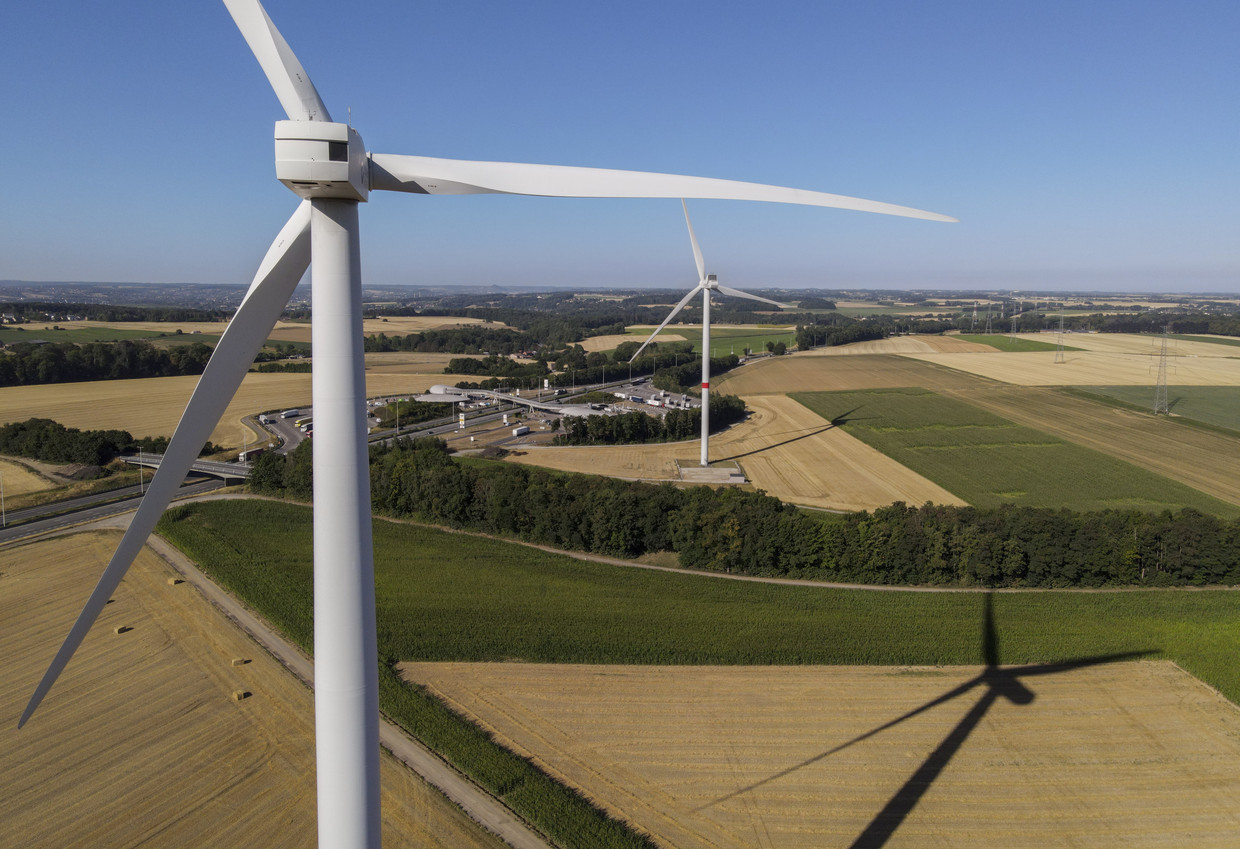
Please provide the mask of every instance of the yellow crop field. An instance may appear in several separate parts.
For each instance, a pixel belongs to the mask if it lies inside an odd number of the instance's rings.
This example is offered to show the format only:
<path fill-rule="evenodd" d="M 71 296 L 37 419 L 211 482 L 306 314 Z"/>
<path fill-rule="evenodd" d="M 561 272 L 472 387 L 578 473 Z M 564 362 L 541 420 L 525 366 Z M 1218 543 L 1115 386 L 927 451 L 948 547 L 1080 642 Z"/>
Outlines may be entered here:
<path fill-rule="evenodd" d="M 615 334 L 611 335 L 597 336 L 588 338 L 579 343 L 586 352 L 603 351 L 608 351 L 625 342 L 644 341 L 632 335 L 626 334 Z M 679 333 L 666 331 L 659 336 L 657 341 L 663 342 L 686 341 L 686 337 Z M 648 329 L 651 333 L 657 325 Z"/>
<path fill-rule="evenodd" d="M 907 354 L 910 358 L 945 366 L 1005 383 L 1034 386 L 1073 385 L 1153 385 L 1157 377 L 1158 358 L 1147 354 L 1076 351 L 1064 352 L 1065 362 L 1055 363 L 1055 351 L 1019 353 L 943 353 Z M 1167 380 L 1170 385 L 1240 386 L 1240 359 L 1222 356 L 1200 357 L 1183 356 L 1169 361 Z M 1226 352 L 1229 348 L 1222 346 L 1208 346 Z"/>
<path fill-rule="evenodd" d="M 32 471 L 22 464 L 0 458 L 0 480 L 5 498 L 54 488 L 58 484 Z"/>
<path fill-rule="evenodd" d="M 870 340 L 846 345 L 814 348 L 797 354 L 798 357 L 809 356 L 845 356 L 879 354 L 898 354 L 988 352 L 993 353 L 995 349 L 989 346 L 951 336 L 898 336 L 879 340 Z"/>
<path fill-rule="evenodd" d="M 1155 334 L 1076 333 L 1064 333 L 1063 340 L 1065 346 L 1101 353 L 1130 354 L 1157 356 L 1161 351 L 1162 336 Z M 1168 355 L 1191 357 L 1240 357 L 1240 349 L 1233 346 L 1186 340 L 1168 339 Z M 1016 335 L 1022 338 L 1055 345 L 1059 334 L 1051 332 Z"/>
<path fill-rule="evenodd" d="M 719 391 L 747 398 L 754 395 L 782 394 L 801 391 L 829 391 L 920 386 L 931 390 L 974 386 L 983 381 L 978 378 L 942 365 L 894 355 L 863 355 L 819 357 L 799 353 L 789 356 L 764 358 L 745 365 L 722 376 L 713 384 Z"/>
<path fill-rule="evenodd" d="M 36 417 L 53 419 L 67 426 L 85 429 L 125 429 L 135 436 L 171 436 L 197 383 L 198 376 L 8 387 L 0 389 L 0 424 Z M 246 438 L 241 418 L 265 410 L 308 405 L 312 399 L 310 373 L 249 373 L 209 438 L 218 445 L 231 448 L 242 446 Z M 451 384 L 469 377 L 416 370 L 404 371 L 366 374 L 367 395 L 421 392 L 436 383 Z"/>
<path fill-rule="evenodd" d="M 406 335 L 438 329 L 484 324 L 492 328 L 501 328 L 507 326 L 500 322 L 488 322 L 477 318 L 446 316 L 389 316 L 363 319 L 363 335 L 372 335 L 385 334 L 389 336 Z M 311 342 L 311 323 L 282 321 L 277 323 L 269 338 L 282 341 Z"/>
<path fill-rule="evenodd" d="M 102 328 L 148 332 L 152 334 L 166 333 L 172 335 L 179 329 L 184 335 L 197 333 L 215 335 L 221 335 L 227 327 L 227 321 L 205 322 L 142 322 L 120 321 L 112 322 L 90 321 L 57 321 L 55 325 L 66 330 L 95 330 Z"/>
<path fill-rule="evenodd" d="M 15 721 L 114 548 L 120 534 L 96 532 L 6 549 L 0 583 L 0 641 L 5 647 L 5 683 L 0 700 L 0 821 L 6 846 L 53 847 L 155 846 L 311 848 L 316 841 L 312 694 L 309 689 L 264 652 L 188 584 L 168 584 L 173 571 L 149 549 L 145 549 L 37 714 L 19 731 Z M 466 819 L 464 814 L 390 757 L 382 760 L 384 846 L 493 847 L 500 845 Z M 234 691 L 251 694 L 237 702 Z M 233 657 L 250 661 L 233 667 Z"/>
<path fill-rule="evenodd" d="M 406 678 L 426 685 L 510 746 L 576 787 L 597 804 L 650 833 L 659 845 L 680 849 L 762 847 L 818 849 L 858 846 L 1043 849 L 1047 847 L 1233 847 L 1240 824 L 1240 710 L 1169 662 L 1136 662 L 1087 667 L 1021 679 L 1032 701 L 979 684 L 958 697 L 936 701 L 977 676 L 978 667 L 911 668 L 855 667 L 622 667 L 522 664 L 402 664 Z M 919 715 L 884 729 L 886 724 L 921 707 Z M 898 814 L 924 789 L 902 820 Z"/>
<path fill-rule="evenodd" d="M 748 419 L 710 438 L 711 462 L 734 461 L 740 464 L 752 486 L 780 499 L 797 504 L 841 510 L 873 509 L 900 500 L 910 503 L 964 504 L 961 499 L 828 423 L 802 405 L 782 395 L 763 395 L 746 398 L 752 413 Z M 522 454 L 510 456 L 511 461 L 568 471 L 647 480 L 679 480 L 678 465 L 697 467 L 701 442 L 688 442 L 617 446 L 529 447 Z"/>

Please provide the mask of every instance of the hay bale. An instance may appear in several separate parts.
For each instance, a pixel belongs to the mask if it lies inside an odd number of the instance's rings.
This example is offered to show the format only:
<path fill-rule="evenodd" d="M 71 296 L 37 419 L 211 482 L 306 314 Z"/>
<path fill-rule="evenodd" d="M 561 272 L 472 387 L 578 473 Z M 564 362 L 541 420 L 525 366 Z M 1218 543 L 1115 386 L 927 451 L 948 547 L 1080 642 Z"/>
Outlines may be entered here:
<path fill-rule="evenodd" d="M 233 701 L 241 701 L 253 695 L 250 692 L 242 690 L 237 690 L 232 692 Z"/>
<path fill-rule="evenodd" d="M 129 626 L 117 626 L 114 630 L 114 634 L 124 634 L 134 629 Z"/>
<path fill-rule="evenodd" d="M 184 579 L 176 577 L 170 577 L 167 581 L 168 585 L 178 585 L 184 583 Z"/>
<path fill-rule="evenodd" d="M 251 662 L 249 658 L 244 658 L 236 657 L 232 659 L 231 664 L 234 667 L 245 665 Z"/>

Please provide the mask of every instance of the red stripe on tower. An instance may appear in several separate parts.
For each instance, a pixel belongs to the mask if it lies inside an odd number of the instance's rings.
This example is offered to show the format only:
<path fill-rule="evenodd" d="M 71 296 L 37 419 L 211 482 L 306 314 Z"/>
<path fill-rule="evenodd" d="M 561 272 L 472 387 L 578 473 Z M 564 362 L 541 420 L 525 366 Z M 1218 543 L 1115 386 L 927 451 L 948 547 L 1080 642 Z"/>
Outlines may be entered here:
<path fill-rule="evenodd" d="M 709 382 L 703 382 L 700 386 L 704 389 L 709 389 Z"/>

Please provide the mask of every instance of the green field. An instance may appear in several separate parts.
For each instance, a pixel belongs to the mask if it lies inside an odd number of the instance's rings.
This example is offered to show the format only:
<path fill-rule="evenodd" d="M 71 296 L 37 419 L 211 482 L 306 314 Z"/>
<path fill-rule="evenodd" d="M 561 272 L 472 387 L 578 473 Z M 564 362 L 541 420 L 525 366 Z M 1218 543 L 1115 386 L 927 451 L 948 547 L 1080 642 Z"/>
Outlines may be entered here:
<path fill-rule="evenodd" d="M 1156 511 L 1188 507 L 1230 519 L 1240 514 L 1240 507 L 1218 500 L 1189 487 L 1117 459 L 1011 422 L 961 401 L 918 388 L 844 392 L 796 393 L 791 396 L 830 422 L 843 417 L 846 431 L 973 505 L 986 508 L 1007 504 L 1080 510 L 1129 509 Z"/>
<path fill-rule="evenodd" d="M 508 542 L 381 520 L 373 525 L 382 712 L 566 849 L 650 849 L 652 842 L 607 816 L 529 762 L 494 743 L 486 731 L 458 716 L 420 687 L 404 684 L 390 666 L 397 661 L 433 660 L 637 664 L 981 664 L 986 662 L 983 605 L 992 598 L 995 634 L 1003 663 L 1074 661 L 1128 652 L 1170 658 L 1236 702 L 1240 695 L 1238 591 L 1036 592 L 995 594 L 884 592 L 738 582 L 587 562 Z M 307 651 L 312 652 L 312 518 L 310 509 L 280 501 L 210 501 L 171 509 L 159 530 L 211 575 Z"/>
<path fill-rule="evenodd" d="M 32 342 L 38 340 L 55 343 L 70 342 L 80 344 L 99 341 L 106 342 L 141 339 L 153 339 L 162 335 L 161 331 L 128 330 L 111 328 L 106 326 L 66 330 L 53 329 L 52 325 L 31 325 L 27 324 L 20 329 L 11 325 L 0 328 L 0 343 L 9 344 L 21 342 Z"/>
<path fill-rule="evenodd" d="M 1203 335 L 1173 334 L 1168 334 L 1169 338 L 1179 340 L 1210 343 L 1223 345 L 1240 347 L 1240 339 L 1230 337 Z"/>
<path fill-rule="evenodd" d="M 741 582 L 592 563 L 514 543 L 380 520 L 374 526 L 379 652 L 384 661 L 513 661 L 622 664 L 982 664 L 982 594 L 851 590 Z M 1107 653 L 1149 651 L 1176 661 L 1235 701 L 1240 701 L 1240 621 L 1236 614 L 1240 590 L 1146 590 L 1107 592 L 1036 591 L 992 594 L 1003 663 L 1055 662 Z M 311 510 L 283 502 L 237 500 L 200 503 L 172 510 L 159 529 L 211 575 L 256 608 L 307 650 L 311 649 Z"/>
<path fill-rule="evenodd" d="M 955 337 L 967 341 L 983 344 L 1004 352 L 1027 352 L 1054 351 L 1058 349 L 1058 344 L 1023 338 L 1012 339 L 1009 335 L 996 333 L 994 334 L 961 334 Z M 1078 351 L 1082 349 L 1065 345 L 1062 350 L 1069 351 Z"/>
<path fill-rule="evenodd" d="M 1240 391 L 1234 387 L 1220 386 L 1181 386 L 1173 385 L 1167 387 L 1168 408 L 1173 416 L 1189 419 L 1233 432 L 1240 432 Z M 1154 390 L 1148 386 L 1091 386 L 1077 388 L 1079 394 L 1120 402 L 1119 406 L 1152 413 Z"/>
<path fill-rule="evenodd" d="M 766 342 L 782 342 L 788 347 L 795 345 L 795 333 L 779 327 L 773 327 L 769 330 L 742 328 L 716 327 L 712 325 L 711 332 L 711 346 L 715 357 L 725 356 L 734 351 L 739 357 L 747 347 L 758 353 L 765 351 Z M 660 341 L 665 334 L 672 333 L 685 337 L 685 341 L 691 342 L 695 353 L 701 353 L 701 326 L 685 327 L 668 326 L 655 341 Z M 651 329 L 628 329 L 627 334 L 643 342 L 650 335 Z"/>

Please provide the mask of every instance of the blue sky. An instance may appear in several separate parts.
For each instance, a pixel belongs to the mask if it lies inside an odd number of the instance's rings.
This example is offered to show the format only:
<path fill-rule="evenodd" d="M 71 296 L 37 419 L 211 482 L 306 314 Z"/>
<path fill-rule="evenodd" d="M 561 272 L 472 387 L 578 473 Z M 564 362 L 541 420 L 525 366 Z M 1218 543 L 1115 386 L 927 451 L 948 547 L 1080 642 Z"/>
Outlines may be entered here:
<path fill-rule="evenodd" d="M 371 151 L 676 172 L 789 185 L 909 205 L 957 216 L 953 225 L 834 210 L 714 201 L 689 201 L 708 267 L 729 285 L 1240 292 L 1240 60 L 1240 4 L 1229 2 L 674 2 L 326 2 L 270 0 L 265 7 L 304 64 L 337 121 L 349 115 Z M 6 119 L 4 186 L 0 211 L 0 279 L 245 283 L 297 200 L 274 179 L 271 138 L 280 107 L 221 2 L 10 3 L 0 20 L 0 106 Z M 476 285 L 689 286 L 696 276 L 679 204 L 673 200 L 571 200 L 491 196 L 431 197 L 376 193 L 362 209 L 363 273 L 367 284 Z"/>

